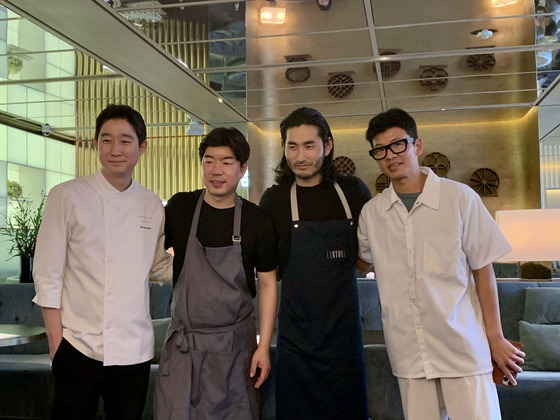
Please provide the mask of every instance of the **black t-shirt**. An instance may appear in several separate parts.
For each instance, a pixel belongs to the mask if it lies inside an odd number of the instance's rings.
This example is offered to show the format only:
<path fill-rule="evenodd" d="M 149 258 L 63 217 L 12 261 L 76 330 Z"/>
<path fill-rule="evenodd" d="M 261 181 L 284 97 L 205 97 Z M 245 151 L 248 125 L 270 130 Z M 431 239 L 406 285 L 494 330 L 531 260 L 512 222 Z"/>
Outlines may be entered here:
<path fill-rule="evenodd" d="M 318 186 L 306 187 L 297 186 L 297 192 L 299 216 L 300 220 L 315 221 L 322 221 L 346 219 L 346 213 L 334 186 L 321 182 Z M 279 276 L 281 277 L 287 266 L 291 244 L 292 223 L 290 201 L 290 192 L 291 186 L 284 186 L 274 185 L 266 190 L 260 200 L 260 206 L 272 216 L 279 239 Z M 365 183 L 359 178 L 352 176 L 339 176 L 336 181 L 342 189 L 348 202 L 356 227 L 362 206 L 371 199 L 371 194 Z"/>
<path fill-rule="evenodd" d="M 277 266 L 278 261 L 277 252 L 277 238 L 272 220 L 265 211 L 249 201 L 242 199 L 241 242 L 243 263 L 249 287 L 254 298 L 256 293 L 255 282 L 255 269 L 259 272 L 268 272 L 274 270 Z M 169 200 L 165 208 L 166 215 L 165 226 L 165 248 L 173 247 L 175 253 L 173 265 L 173 282 L 176 283 L 183 266 L 189 233 L 197 202 L 203 190 L 198 190 L 193 192 L 183 192 L 173 195 Z M 196 236 L 202 245 L 208 247 L 220 247 L 232 245 L 234 207 L 226 209 L 217 209 L 203 202 Z"/>

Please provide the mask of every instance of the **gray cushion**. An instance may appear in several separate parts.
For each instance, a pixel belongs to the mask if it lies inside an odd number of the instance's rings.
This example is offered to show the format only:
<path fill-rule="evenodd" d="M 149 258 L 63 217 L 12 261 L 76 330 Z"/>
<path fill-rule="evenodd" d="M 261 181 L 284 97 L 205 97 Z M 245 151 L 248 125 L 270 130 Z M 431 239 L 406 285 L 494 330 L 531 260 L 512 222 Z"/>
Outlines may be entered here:
<path fill-rule="evenodd" d="M 160 359 L 167 332 L 170 322 L 171 318 L 164 318 L 160 319 L 156 319 L 152 320 L 154 331 L 155 340 L 154 349 L 154 357 L 152 360 L 152 364 L 159 364 Z"/>
<path fill-rule="evenodd" d="M 379 298 L 379 294 L 376 280 L 370 279 L 358 279 L 357 284 L 358 290 L 360 314 L 362 323 L 362 329 L 369 330 L 382 330 L 383 328 L 381 317 L 381 308 Z"/>
<path fill-rule="evenodd" d="M 498 281 L 498 294 L 500 309 L 500 315 L 503 331 L 506 338 L 519 342 L 519 321 L 523 319 L 525 304 L 526 289 L 532 287 L 538 287 L 538 283 L 534 282 L 514 281 L 516 282 L 506 282 Z"/>
<path fill-rule="evenodd" d="M 520 340 L 523 344 L 526 355 L 523 369 L 530 371 L 560 371 L 560 325 L 531 324 L 524 321 L 519 321 Z"/>
<path fill-rule="evenodd" d="M 533 324 L 560 324 L 560 287 L 550 287 L 546 288 L 530 288 L 526 290 L 525 307 L 523 320 Z"/>

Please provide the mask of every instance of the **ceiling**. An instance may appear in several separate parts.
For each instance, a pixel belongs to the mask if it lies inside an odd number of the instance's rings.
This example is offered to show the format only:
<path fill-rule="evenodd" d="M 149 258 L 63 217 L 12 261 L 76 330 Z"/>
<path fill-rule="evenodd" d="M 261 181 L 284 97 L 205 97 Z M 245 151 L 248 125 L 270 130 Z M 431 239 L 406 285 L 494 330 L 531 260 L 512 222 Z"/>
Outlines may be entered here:
<path fill-rule="evenodd" d="M 540 59 L 559 47 L 557 40 L 537 41 L 533 1 L 525 0 L 500 8 L 492 7 L 491 0 L 334 0 L 329 11 L 319 10 L 314 0 L 290 0 L 273 2 L 262 0 L 143 1 L 117 0 L 0 0 L 1 4 L 49 31 L 192 116 L 195 120 L 215 126 L 252 123 L 264 131 L 276 131 L 280 120 L 296 107 L 305 105 L 317 108 L 327 117 L 333 129 L 364 128 L 372 116 L 391 107 L 400 107 L 412 112 L 419 123 L 436 123 L 519 119 L 534 105 L 539 104 L 555 84 L 554 62 L 537 68 L 536 55 Z M 210 59 L 206 68 L 189 69 L 142 32 L 138 17 L 152 15 L 154 19 L 187 19 L 191 13 L 203 9 L 208 20 Z M 281 25 L 260 23 L 261 7 L 285 7 L 287 21 Z M 304 55 L 307 61 L 288 63 L 286 57 Z M 476 35 L 483 29 L 489 29 L 493 37 L 484 39 Z M 208 74 L 212 88 L 200 79 L 202 74 Z M 548 106 L 560 104 L 550 94 Z M 550 10 L 556 20 L 556 10 Z"/>

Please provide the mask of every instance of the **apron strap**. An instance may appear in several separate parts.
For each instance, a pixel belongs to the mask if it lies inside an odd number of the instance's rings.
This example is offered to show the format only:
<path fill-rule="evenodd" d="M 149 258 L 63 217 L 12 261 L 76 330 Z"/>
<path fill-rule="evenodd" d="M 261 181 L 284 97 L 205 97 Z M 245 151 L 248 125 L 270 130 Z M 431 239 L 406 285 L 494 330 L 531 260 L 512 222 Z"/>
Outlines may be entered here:
<path fill-rule="evenodd" d="M 346 215 L 348 219 L 352 219 L 352 214 L 349 205 L 341 188 L 338 183 L 334 182 L 334 188 L 335 188 L 338 194 L 343 206 L 345 210 Z"/>
<path fill-rule="evenodd" d="M 235 203 L 234 216 L 233 232 L 232 239 L 234 245 L 241 242 L 241 237 L 240 233 L 241 227 L 241 211 L 242 201 L 240 196 L 236 195 Z M 198 223 L 204 196 L 207 189 L 203 189 L 196 206 L 191 225 L 189 236 L 189 240 L 196 238 Z"/>
<path fill-rule="evenodd" d="M 242 210 L 241 212 L 242 201 L 240 196 L 236 195 L 235 207 L 234 214 L 234 222 L 232 240 L 234 244 L 239 244 L 241 241 L 240 228 L 241 230 L 241 216 Z"/>
<path fill-rule="evenodd" d="M 291 209 L 292 217 L 292 221 L 299 221 L 299 214 L 297 202 L 296 182 L 294 182 L 291 187 L 290 195 Z M 338 183 L 335 182 L 333 185 L 340 199 L 346 213 L 347 219 L 352 219 L 352 214 L 349 205 L 341 188 Z"/>
<path fill-rule="evenodd" d="M 290 195 L 291 209 L 292 217 L 292 221 L 298 221 L 299 219 L 299 215 L 297 202 L 296 183 L 297 182 L 294 182 L 291 187 Z"/>
<path fill-rule="evenodd" d="M 195 211 L 193 215 L 189 236 L 189 240 L 196 238 L 197 231 L 199 218 L 201 210 L 201 208 L 206 189 L 203 189 L 196 206 Z"/>

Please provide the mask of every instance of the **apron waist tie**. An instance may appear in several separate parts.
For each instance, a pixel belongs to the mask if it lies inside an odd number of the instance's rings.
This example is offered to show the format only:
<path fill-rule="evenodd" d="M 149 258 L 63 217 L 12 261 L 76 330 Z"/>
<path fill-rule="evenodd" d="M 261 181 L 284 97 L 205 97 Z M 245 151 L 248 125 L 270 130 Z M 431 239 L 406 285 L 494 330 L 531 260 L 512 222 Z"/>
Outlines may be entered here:
<path fill-rule="evenodd" d="M 201 335 L 220 334 L 226 333 L 236 329 L 250 321 L 252 315 L 250 312 L 247 316 L 238 322 L 232 325 L 220 327 L 196 328 L 191 328 L 185 327 L 180 321 L 176 329 L 178 335 L 175 343 L 176 345 L 182 353 L 188 353 L 190 348 L 188 339 L 186 334 L 203 334 Z"/>

